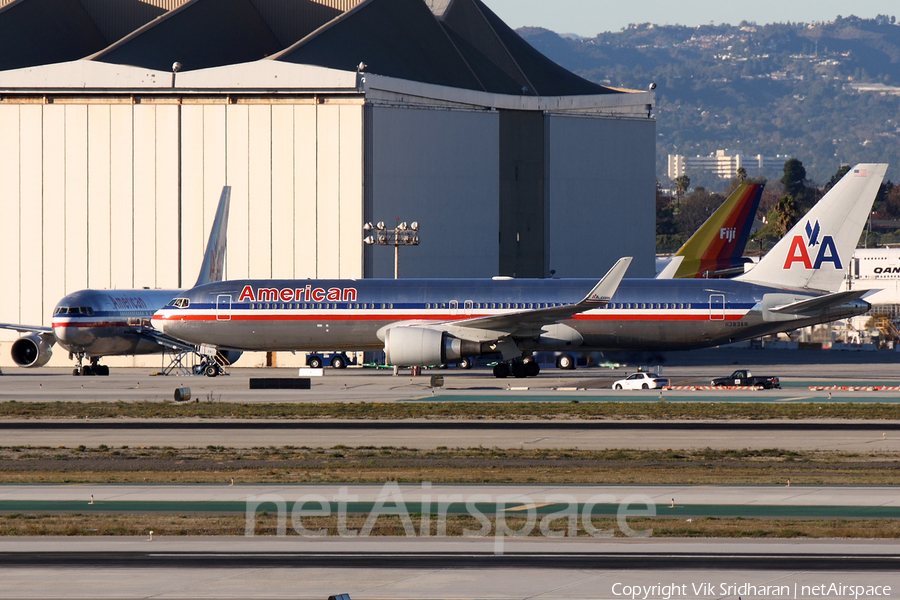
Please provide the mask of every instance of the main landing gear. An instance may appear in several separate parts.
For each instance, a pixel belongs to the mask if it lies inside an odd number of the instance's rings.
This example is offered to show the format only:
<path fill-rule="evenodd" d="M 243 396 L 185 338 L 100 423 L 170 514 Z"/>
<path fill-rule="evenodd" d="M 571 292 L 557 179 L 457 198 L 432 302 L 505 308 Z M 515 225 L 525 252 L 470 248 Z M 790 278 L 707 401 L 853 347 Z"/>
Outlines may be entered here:
<path fill-rule="evenodd" d="M 496 378 L 506 378 L 511 375 L 516 378 L 520 378 L 533 377 L 538 375 L 540 371 L 539 364 L 532 359 L 516 360 L 508 362 L 502 362 L 493 367 L 493 373 Z"/>
<path fill-rule="evenodd" d="M 90 376 L 94 375 L 99 376 L 108 376 L 110 372 L 108 366 L 98 364 L 99 360 L 98 358 L 90 358 L 90 364 L 82 366 L 82 362 L 85 357 L 84 353 L 78 353 L 75 357 L 77 361 L 76 367 L 73 370 L 73 376 Z"/>

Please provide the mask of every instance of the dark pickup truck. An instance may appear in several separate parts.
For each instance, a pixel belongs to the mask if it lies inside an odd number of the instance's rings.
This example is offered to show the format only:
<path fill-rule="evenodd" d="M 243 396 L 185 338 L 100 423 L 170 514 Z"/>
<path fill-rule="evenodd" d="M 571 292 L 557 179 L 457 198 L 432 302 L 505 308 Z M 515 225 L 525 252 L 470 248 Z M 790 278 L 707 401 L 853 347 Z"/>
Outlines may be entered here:
<path fill-rule="evenodd" d="M 713 379 L 711 383 L 714 386 L 744 386 L 755 387 L 763 389 L 771 389 L 776 388 L 780 389 L 780 383 L 778 377 L 770 377 L 754 376 L 747 370 L 736 370 L 730 376 Z"/>

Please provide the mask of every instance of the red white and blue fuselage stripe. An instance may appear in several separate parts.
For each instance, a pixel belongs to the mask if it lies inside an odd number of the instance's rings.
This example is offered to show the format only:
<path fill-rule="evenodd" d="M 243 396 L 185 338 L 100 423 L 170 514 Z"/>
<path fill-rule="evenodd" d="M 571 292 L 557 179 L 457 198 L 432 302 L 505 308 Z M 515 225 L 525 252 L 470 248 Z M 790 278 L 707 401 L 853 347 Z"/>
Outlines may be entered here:
<path fill-rule="evenodd" d="M 204 343 L 237 350 L 313 350 L 330 349 L 367 350 L 383 348 L 383 329 L 397 323 L 462 321 L 476 317 L 520 312 L 577 303 L 597 282 L 583 279 L 497 280 L 435 279 L 370 280 L 244 280 L 207 284 L 182 293 L 182 306 L 168 306 L 155 313 L 153 325 L 167 334 L 192 343 Z M 803 319 L 786 328 L 784 318 L 775 323 L 764 320 L 760 307 L 764 294 L 787 291 L 733 280 L 659 280 L 625 279 L 607 306 L 581 313 L 563 322 L 583 338 L 581 349 L 686 349 L 720 344 L 801 326 Z M 849 309 L 854 314 L 866 311 L 862 303 Z"/>

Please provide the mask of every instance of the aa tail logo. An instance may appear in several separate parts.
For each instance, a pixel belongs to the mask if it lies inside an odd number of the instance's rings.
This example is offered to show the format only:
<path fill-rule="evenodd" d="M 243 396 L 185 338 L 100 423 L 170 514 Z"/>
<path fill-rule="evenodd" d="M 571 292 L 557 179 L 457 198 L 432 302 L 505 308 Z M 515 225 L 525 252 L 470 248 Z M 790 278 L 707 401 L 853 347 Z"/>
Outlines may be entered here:
<path fill-rule="evenodd" d="M 807 241 L 800 235 L 796 235 L 792 238 L 783 269 L 788 270 L 796 263 L 801 263 L 805 269 L 820 269 L 823 263 L 830 262 L 836 270 L 843 270 L 843 266 L 832 236 L 828 235 L 823 236 L 820 243 L 819 236 L 821 231 L 819 222 L 817 220 L 814 226 L 807 222 L 805 229 Z M 814 263 L 807 248 L 814 248 L 819 245 Z"/>

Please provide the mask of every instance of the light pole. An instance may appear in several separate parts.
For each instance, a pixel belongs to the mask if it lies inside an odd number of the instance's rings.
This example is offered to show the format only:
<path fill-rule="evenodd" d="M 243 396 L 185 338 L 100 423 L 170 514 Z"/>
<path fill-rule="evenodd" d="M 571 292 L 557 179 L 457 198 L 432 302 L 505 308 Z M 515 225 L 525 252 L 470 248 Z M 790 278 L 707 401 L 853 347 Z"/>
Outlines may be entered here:
<path fill-rule="evenodd" d="M 182 279 L 183 219 L 182 212 L 183 208 L 182 203 L 182 100 L 180 96 L 177 99 L 177 129 L 176 150 L 177 172 L 176 171 L 177 185 L 177 258 L 178 263 L 177 270 L 177 284 L 180 289 L 182 286 Z M 176 81 L 176 75 L 182 68 L 181 62 L 174 62 L 172 66 L 172 87 L 174 92 Z"/>
<path fill-rule="evenodd" d="M 399 279 L 399 246 L 413 246 L 419 244 L 419 224 L 414 221 L 407 226 L 406 222 L 399 223 L 395 229 L 387 229 L 383 221 L 373 225 L 370 221 L 363 226 L 364 236 L 364 243 L 368 245 L 383 245 L 394 246 L 394 278 Z"/>

